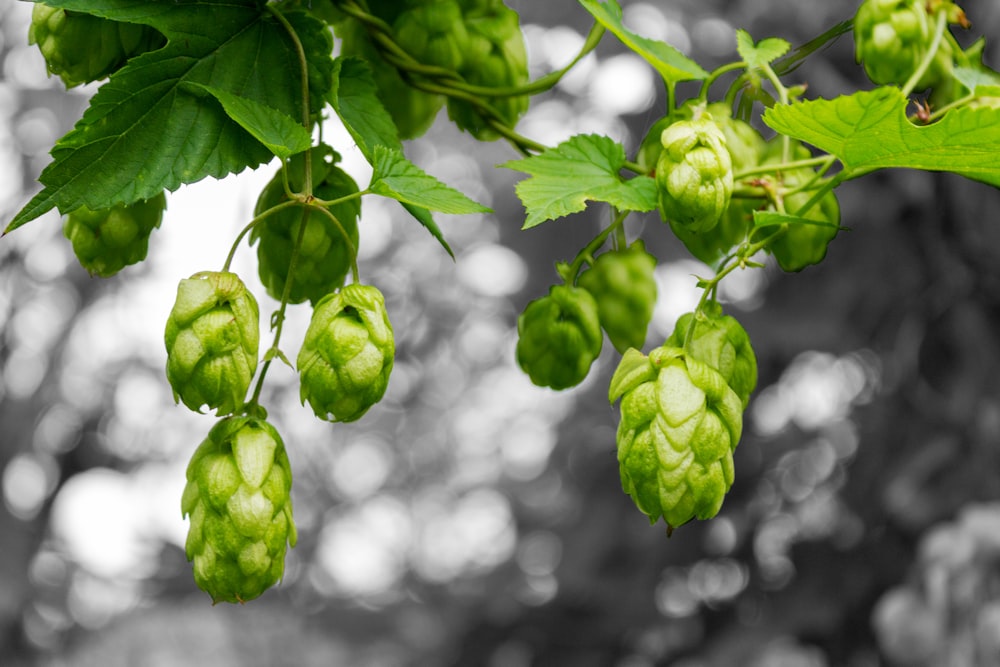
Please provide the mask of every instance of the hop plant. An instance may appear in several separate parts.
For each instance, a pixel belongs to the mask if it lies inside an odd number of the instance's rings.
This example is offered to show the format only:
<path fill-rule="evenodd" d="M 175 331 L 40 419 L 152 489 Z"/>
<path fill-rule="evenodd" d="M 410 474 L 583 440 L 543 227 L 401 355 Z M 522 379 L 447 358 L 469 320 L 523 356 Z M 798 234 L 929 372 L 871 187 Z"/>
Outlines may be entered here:
<path fill-rule="evenodd" d="M 353 249 L 357 248 L 359 237 L 357 222 L 360 215 L 360 197 L 331 206 L 327 209 L 340 224 L 318 210 L 311 209 L 304 213 L 305 205 L 289 207 L 267 217 L 253 228 L 250 235 L 250 244 L 259 243 L 257 250 L 259 275 L 268 293 L 276 299 L 282 299 L 288 277 L 294 245 L 304 223 L 305 229 L 303 240 L 292 275 L 292 283 L 288 303 L 300 303 L 308 299 L 313 304 L 343 285 L 351 266 Z M 358 192 L 358 186 L 350 176 L 336 165 L 340 156 L 329 147 L 318 147 L 311 150 L 312 172 L 315 184 L 313 192 L 316 197 L 330 201 Z M 270 208 L 288 201 L 280 171 L 263 189 L 256 204 L 255 215 L 259 215 Z M 288 168 L 289 187 L 298 192 L 305 186 L 304 153 L 291 158 Z M 344 232 L 350 238 L 350 247 L 344 237 Z"/>
<path fill-rule="evenodd" d="M 467 49 L 463 63 L 457 70 L 467 82 L 473 85 L 494 88 L 507 88 L 521 86 L 529 82 L 526 47 L 517 12 L 508 8 L 499 0 L 462 0 L 463 18 L 467 31 Z M 448 98 L 448 115 L 458 127 L 468 132 L 481 141 L 495 140 L 500 136 L 470 102 L 456 98 Z M 486 96 L 485 101 L 498 113 L 505 124 L 513 126 L 528 108 L 530 98 L 522 95 Z"/>
<path fill-rule="evenodd" d="M 403 49 L 422 63 L 452 70 L 461 70 L 468 47 L 468 34 L 462 19 L 461 9 L 455 0 L 428 0 L 402 12 L 395 21 L 393 26 L 397 42 Z"/>
<path fill-rule="evenodd" d="M 300 396 L 303 404 L 308 401 L 317 417 L 328 421 L 345 422 L 357 420 L 382 398 L 387 388 L 394 360 L 395 347 L 393 333 L 381 291 L 372 286 L 351 284 L 317 302 L 297 359 L 297 367 L 300 374 Z"/>
<path fill-rule="evenodd" d="M 621 353 L 630 348 L 641 348 L 645 341 L 648 327 L 656 300 L 657 288 L 654 273 L 657 259 L 646 251 L 642 240 L 634 242 L 628 249 L 606 252 L 597 257 L 591 269 L 581 273 L 576 283 L 589 292 L 597 302 L 599 321 L 615 348 Z"/>
<path fill-rule="evenodd" d="M 600 353 L 603 342 L 598 306 L 593 296 L 586 289 L 565 285 L 553 285 L 547 295 L 529 303 L 518 319 L 518 339 L 515 358 L 534 384 L 559 390 L 577 385 L 586 377 L 593 362 Z"/>
<path fill-rule="evenodd" d="M 719 372 L 677 347 L 665 346 L 653 350 L 648 357 L 635 349 L 627 350 L 610 382 L 609 402 L 621 399 L 621 418 L 616 436 L 622 487 L 653 524 L 662 516 L 671 531 L 694 518 L 707 519 L 717 514 L 734 480 L 733 454 L 742 434 L 742 402 Z"/>
<path fill-rule="evenodd" d="M 107 209 L 93 210 L 83 207 L 72 212 L 67 216 L 63 229 L 64 236 L 71 241 L 74 252 L 82 266 L 91 274 L 106 277 L 113 275 L 125 267 L 142 261 L 147 255 L 149 238 L 153 230 L 159 227 L 166 204 L 166 196 L 161 193 L 152 198 L 129 205 L 120 205 Z"/>
<path fill-rule="evenodd" d="M 854 29 L 856 60 L 862 64 L 868 77 L 877 85 L 904 85 L 916 71 L 931 46 L 933 32 L 932 19 L 928 12 L 929 3 L 919 0 L 866 0 L 859 8 L 855 16 Z M 952 68 L 952 47 L 944 40 L 927 70 L 918 81 L 915 90 L 922 90 L 933 86 L 950 76 Z M 964 15 L 951 3 L 945 3 L 954 7 L 950 12 L 952 19 L 964 21 Z"/>
<path fill-rule="evenodd" d="M 726 146 L 725 136 L 708 112 L 703 112 L 692 120 L 678 120 L 662 131 L 661 140 L 663 150 L 658 159 L 656 169 L 660 213 L 664 220 L 670 220 L 693 232 L 706 232 L 716 225 L 728 207 L 734 186 L 732 160 Z"/>
<path fill-rule="evenodd" d="M 166 43 L 163 36 L 151 27 L 115 21 L 87 14 L 59 9 L 36 2 L 33 9 L 28 35 L 28 43 L 37 45 L 45 59 L 48 72 L 59 76 L 68 88 L 105 78 L 122 67 L 129 58 L 158 48 Z"/>
<path fill-rule="evenodd" d="M 295 546 L 297 537 L 290 496 L 292 473 L 283 442 L 277 431 L 263 418 L 241 416 L 222 419 L 212 429 L 193 455 L 187 468 L 186 483 L 181 502 L 182 515 L 191 519 L 185 547 L 186 556 L 192 563 L 196 584 L 211 596 L 214 602 L 245 602 L 259 596 L 283 576 L 286 545 Z"/>
<path fill-rule="evenodd" d="M 709 366 L 720 373 L 723 378 L 740 399 L 744 410 L 748 404 L 750 395 L 756 386 L 758 374 L 756 358 L 748 335 L 742 326 L 735 318 L 723 314 L 721 304 L 712 300 L 696 312 L 687 313 L 679 318 L 671 335 L 664 346 L 683 348 L 688 356 Z"/>
<path fill-rule="evenodd" d="M 236 274 L 227 272 L 200 272 L 180 282 L 175 303 L 166 322 L 165 339 L 167 354 L 166 373 L 176 401 L 181 400 L 189 409 L 197 411 L 203 406 L 215 410 L 218 416 L 234 413 L 242 404 L 256 369 L 259 339 L 259 314 L 257 302 Z"/>

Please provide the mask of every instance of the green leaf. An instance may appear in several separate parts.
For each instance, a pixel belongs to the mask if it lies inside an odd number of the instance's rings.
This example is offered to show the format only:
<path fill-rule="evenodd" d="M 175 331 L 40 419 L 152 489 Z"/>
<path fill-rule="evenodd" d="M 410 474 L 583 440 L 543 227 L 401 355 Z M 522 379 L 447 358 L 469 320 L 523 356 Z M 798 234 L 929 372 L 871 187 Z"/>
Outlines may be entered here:
<path fill-rule="evenodd" d="M 619 398 L 639 385 L 655 379 L 658 371 L 647 356 L 635 348 L 629 348 L 625 352 L 617 367 L 609 384 L 608 400 L 612 404 Z"/>
<path fill-rule="evenodd" d="M 56 207 L 65 214 L 82 206 L 97 209 L 131 203 L 209 176 L 220 178 L 272 160 L 272 151 L 232 118 L 207 89 L 268 107 L 291 118 L 302 118 L 302 109 L 299 59 L 290 36 L 280 22 L 256 0 L 189 0 L 185 2 L 137 2 L 133 0 L 46 0 L 49 5 L 121 21 L 150 25 L 169 40 L 163 48 L 135 57 L 98 89 L 81 120 L 52 150 L 53 161 L 38 178 L 44 187 L 9 223 L 5 234 Z M 332 38 L 324 24 L 302 12 L 289 12 L 286 16 L 301 40 L 308 60 L 312 113 L 324 105 L 332 68 Z"/>
<path fill-rule="evenodd" d="M 906 116 L 907 100 L 897 87 L 887 86 L 829 100 L 817 100 L 789 105 L 777 105 L 766 111 L 763 119 L 772 129 L 810 144 L 839 158 L 845 167 L 844 178 L 853 178 L 883 168 L 909 168 L 930 171 L 948 171 L 1000 187 L 1000 110 L 988 108 L 959 108 L 948 112 L 938 121 L 928 126 L 915 126 Z"/>
<path fill-rule="evenodd" d="M 755 44 L 747 30 L 739 29 L 736 34 L 738 53 L 750 68 L 760 68 L 771 63 L 786 54 L 792 46 L 785 40 L 777 38 L 766 38 Z"/>
<path fill-rule="evenodd" d="M 978 95 L 996 96 L 996 91 L 1000 83 L 1000 74 L 983 66 L 973 67 L 956 66 L 953 71 L 955 77 L 964 87 Z"/>
<path fill-rule="evenodd" d="M 580 4 L 600 23 L 614 34 L 628 47 L 643 58 L 659 72 L 665 81 L 676 82 L 705 79 L 709 74 L 698 64 L 667 43 L 643 37 L 632 32 L 624 26 L 622 9 L 617 0 L 608 0 L 604 3 L 597 0 L 579 0 Z"/>
<path fill-rule="evenodd" d="M 240 97 L 217 88 L 196 83 L 185 84 L 185 89 L 200 89 L 206 91 L 221 103 L 228 116 L 246 130 L 278 157 L 284 159 L 309 149 L 312 143 L 311 133 L 302 125 L 284 113 L 256 101 Z"/>
<path fill-rule="evenodd" d="M 420 224 L 424 226 L 441 245 L 450 256 L 455 259 L 454 253 L 445 239 L 441 230 L 428 209 L 408 203 L 402 203 L 403 208 L 409 212 Z"/>
<path fill-rule="evenodd" d="M 760 227 L 779 226 L 783 224 L 802 224 L 825 227 L 841 228 L 840 226 L 832 222 L 824 220 L 816 220 L 794 215 L 772 211 L 753 211 L 754 227 Z"/>
<path fill-rule="evenodd" d="M 646 175 L 624 180 L 619 174 L 626 161 L 624 148 L 609 137 L 598 135 L 576 135 L 568 140 L 535 156 L 507 162 L 500 166 L 525 172 L 533 177 L 519 181 L 515 189 L 528 213 L 523 228 L 528 229 L 546 221 L 584 210 L 588 201 L 606 202 L 621 210 L 650 211 L 657 207 L 656 181 Z"/>
<path fill-rule="evenodd" d="M 465 214 L 491 212 L 490 209 L 474 201 L 425 172 L 405 158 L 401 151 L 379 145 L 374 148 L 373 177 L 367 190 L 394 199 L 402 203 L 450 214 Z"/>
<path fill-rule="evenodd" d="M 331 88 L 328 96 L 328 100 L 365 157 L 369 162 L 373 163 L 375 147 L 380 145 L 392 149 L 403 150 L 395 125 L 390 114 L 376 95 L 376 88 L 370 65 L 364 59 L 353 57 L 340 57 L 335 60 Z"/>

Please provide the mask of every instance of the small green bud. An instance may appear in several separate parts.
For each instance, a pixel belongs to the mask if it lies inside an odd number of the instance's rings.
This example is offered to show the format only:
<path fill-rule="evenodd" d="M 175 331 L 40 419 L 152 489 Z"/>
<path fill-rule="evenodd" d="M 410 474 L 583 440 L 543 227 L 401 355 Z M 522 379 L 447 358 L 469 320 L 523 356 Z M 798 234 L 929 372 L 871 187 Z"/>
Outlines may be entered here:
<path fill-rule="evenodd" d="M 668 126 L 661 134 L 662 152 L 657 162 L 656 175 L 661 216 L 695 232 L 706 232 L 716 225 L 729 205 L 734 186 L 732 163 L 724 135 L 710 115 L 704 113 L 692 120 L 680 120 Z"/>
<path fill-rule="evenodd" d="M 187 482 L 182 497 L 182 516 L 191 518 L 185 549 L 188 560 L 193 561 L 194 581 L 213 598 L 213 602 L 245 602 L 259 596 L 282 578 L 287 545 L 294 547 L 297 539 L 290 495 L 292 473 L 283 442 L 277 431 L 264 419 L 243 416 L 225 418 L 216 424 L 191 458 L 186 473 Z"/>
<path fill-rule="evenodd" d="M 63 230 L 64 235 L 71 241 L 75 253 L 81 265 L 91 274 L 106 277 L 113 275 L 125 267 L 142 261 L 147 255 L 149 238 L 154 228 L 159 228 L 166 205 L 166 196 L 161 193 L 148 200 L 140 201 L 130 205 L 119 205 L 108 209 L 92 210 L 84 207 L 74 211 L 67 216 Z"/>
<path fill-rule="evenodd" d="M 219 416 L 231 414 L 241 407 L 256 369 L 259 340 L 259 314 L 257 302 L 236 274 L 227 272 L 200 272 L 180 282 L 175 303 L 166 323 L 165 338 L 167 357 L 166 373 L 173 390 L 175 401 L 182 401 L 190 410 L 199 411 L 205 405 Z"/>
<path fill-rule="evenodd" d="M 613 403 L 621 397 L 621 418 L 616 436 L 622 487 L 653 524 L 662 516 L 671 530 L 695 518 L 708 519 L 717 514 L 734 480 L 733 453 L 742 435 L 742 403 L 718 371 L 686 354 L 683 349 L 665 346 L 652 351 L 648 357 L 635 349 L 626 351 L 611 381 L 608 399 Z"/>
<path fill-rule="evenodd" d="M 307 400 L 318 418 L 330 421 L 345 422 L 357 420 L 382 398 L 387 388 L 394 360 L 395 347 L 393 333 L 381 291 L 372 286 L 351 284 L 337 292 L 326 296 L 316 305 L 297 360 L 297 367 L 300 374 L 300 394 L 303 405 Z"/>
<path fill-rule="evenodd" d="M 37 2 L 33 8 L 28 35 L 28 43 L 37 45 L 45 59 L 49 74 L 58 74 L 68 88 L 105 78 L 122 67 L 129 58 L 161 47 L 166 41 L 159 32 L 147 26 L 115 21 L 83 13 L 54 8 Z"/>
<path fill-rule="evenodd" d="M 631 347 L 641 349 L 645 342 L 648 327 L 656 301 L 657 289 L 654 272 L 657 262 L 655 257 L 646 252 L 643 242 L 639 240 L 626 249 L 606 252 L 598 256 L 592 268 L 580 274 L 577 284 L 589 292 L 597 303 L 600 323 L 614 346 L 621 354 Z"/>
<path fill-rule="evenodd" d="M 593 362 L 600 353 L 603 342 L 597 302 L 586 289 L 565 285 L 553 285 L 548 295 L 530 302 L 518 319 L 518 340 L 516 350 L 517 361 L 534 384 L 560 390 L 577 385 L 586 377 Z"/>
<path fill-rule="evenodd" d="M 360 215 L 360 197 L 327 208 L 341 226 L 320 211 L 311 208 L 305 216 L 305 234 L 293 273 L 288 303 L 300 303 L 308 299 L 313 304 L 343 285 L 351 266 L 352 250 L 356 251 L 359 240 L 357 221 Z M 250 244 L 260 242 L 257 249 L 259 275 L 269 295 L 280 301 L 284 293 L 294 247 L 303 223 L 304 204 L 290 207 L 269 216 L 254 227 L 250 235 Z M 340 156 L 329 147 L 321 146 L 310 150 L 314 186 L 313 193 L 317 198 L 330 201 L 358 192 L 358 186 L 350 176 L 336 165 Z M 254 213 L 258 215 L 275 206 L 288 201 L 280 171 L 265 187 L 258 199 Z M 288 167 L 289 187 L 297 193 L 305 186 L 305 153 L 292 157 Z M 345 232 L 350 240 L 350 247 L 344 237 Z"/>

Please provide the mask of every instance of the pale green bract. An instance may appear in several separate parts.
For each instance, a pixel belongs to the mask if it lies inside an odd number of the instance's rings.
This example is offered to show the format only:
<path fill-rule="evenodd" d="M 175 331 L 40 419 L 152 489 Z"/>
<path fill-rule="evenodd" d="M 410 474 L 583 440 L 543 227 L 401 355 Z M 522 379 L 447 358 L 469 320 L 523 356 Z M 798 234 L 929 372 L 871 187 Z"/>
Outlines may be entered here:
<path fill-rule="evenodd" d="M 244 416 L 226 418 L 217 423 L 193 455 L 188 465 L 181 507 L 183 516 L 191 519 L 185 549 L 187 558 L 194 563 L 194 577 L 197 585 L 211 595 L 213 602 L 245 602 L 257 597 L 283 577 L 286 544 L 294 547 L 297 539 L 290 495 L 292 473 L 283 442 L 277 430 L 262 418 Z"/>
<path fill-rule="evenodd" d="M 107 209 L 91 210 L 85 207 L 75 210 L 68 215 L 63 228 L 64 235 L 71 241 L 74 252 L 81 265 L 91 274 L 106 277 L 113 275 L 125 267 L 142 261 L 147 256 L 149 239 L 153 230 L 159 227 L 166 204 L 166 196 L 162 192 L 158 196 L 129 205 L 120 205 Z"/>
<path fill-rule="evenodd" d="M 590 269 L 580 274 L 576 282 L 594 297 L 598 307 L 599 321 L 614 347 L 621 353 L 631 347 L 642 349 L 656 301 L 657 287 L 654 272 L 657 262 L 656 258 L 645 250 L 645 244 L 639 239 L 626 249 L 609 251 L 599 255 Z"/>

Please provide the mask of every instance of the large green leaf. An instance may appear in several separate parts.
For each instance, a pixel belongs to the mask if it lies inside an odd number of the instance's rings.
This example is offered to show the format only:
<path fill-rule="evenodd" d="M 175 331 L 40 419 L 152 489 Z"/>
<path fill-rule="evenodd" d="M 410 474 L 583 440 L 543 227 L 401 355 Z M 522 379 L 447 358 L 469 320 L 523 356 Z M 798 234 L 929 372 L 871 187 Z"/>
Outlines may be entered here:
<path fill-rule="evenodd" d="M 389 149 L 383 146 L 376 146 L 374 150 L 373 173 L 368 191 L 394 199 L 402 203 L 435 211 L 452 214 L 465 214 L 491 212 L 489 208 L 483 206 L 425 172 L 405 158 L 399 150 Z"/>
<path fill-rule="evenodd" d="M 960 108 L 948 112 L 937 122 L 924 126 L 913 125 L 906 116 L 907 100 L 897 87 L 883 87 L 870 91 L 863 91 L 829 100 L 817 100 L 773 107 L 764 114 L 764 121 L 774 130 L 810 144 L 839 158 L 844 166 L 846 178 L 853 178 L 883 168 L 909 168 L 932 171 L 948 171 L 1000 187 L 1000 110 L 989 108 Z"/>
<path fill-rule="evenodd" d="M 294 119 L 302 118 L 299 60 L 291 38 L 280 22 L 258 0 L 179 0 L 147 2 L 132 0 L 46 0 L 46 4 L 116 20 L 149 25 L 163 33 L 169 42 L 161 49 L 136 57 L 100 87 L 79 123 L 52 148 L 53 161 L 38 178 L 44 187 L 5 228 L 7 233 L 55 207 L 65 214 L 82 206 L 96 209 L 134 202 L 209 176 L 220 178 L 269 161 L 274 153 L 229 116 L 217 98 L 206 91 L 218 91 L 268 108 Z M 306 50 L 313 112 L 324 105 L 332 68 L 332 38 L 323 24 L 301 11 L 286 14 Z"/>
<path fill-rule="evenodd" d="M 363 59 L 355 57 L 340 57 L 335 60 L 331 88 L 328 96 L 330 103 L 353 138 L 364 156 L 371 163 L 374 158 L 374 147 L 380 145 L 393 149 L 403 150 L 395 124 L 391 116 L 377 96 L 376 87 L 369 64 Z"/>
<path fill-rule="evenodd" d="M 535 156 L 507 162 L 501 166 L 528 173 L 533 177 L 519 181 L 515 188 L 528 213 L 523 228 L 531 228 L 546 221 L 584 210 L 588 201 L 606 202 L 622 210 L 649 211 L 658 206 L 655 181 L 647 176 L 638 176 L 625 180 L 619 175 L 626 161 L 624 148 L 609 137 L 597 135 L 576 135 L 568 140 Z"/>
<path fill-rule="evenodd" d="M 579 0 L 580 4 L 600 23 L 614 34 L 628 47 L 643 58 L 659 72 L 664 80 L 676 83 L 684 81 L 705 79 L 709 74 L 702 67 L 669 44 L 637 35 L 624 26 L 622 9 L 617 0 L 608 0 L 604 2 L 597 0 Z"/>

